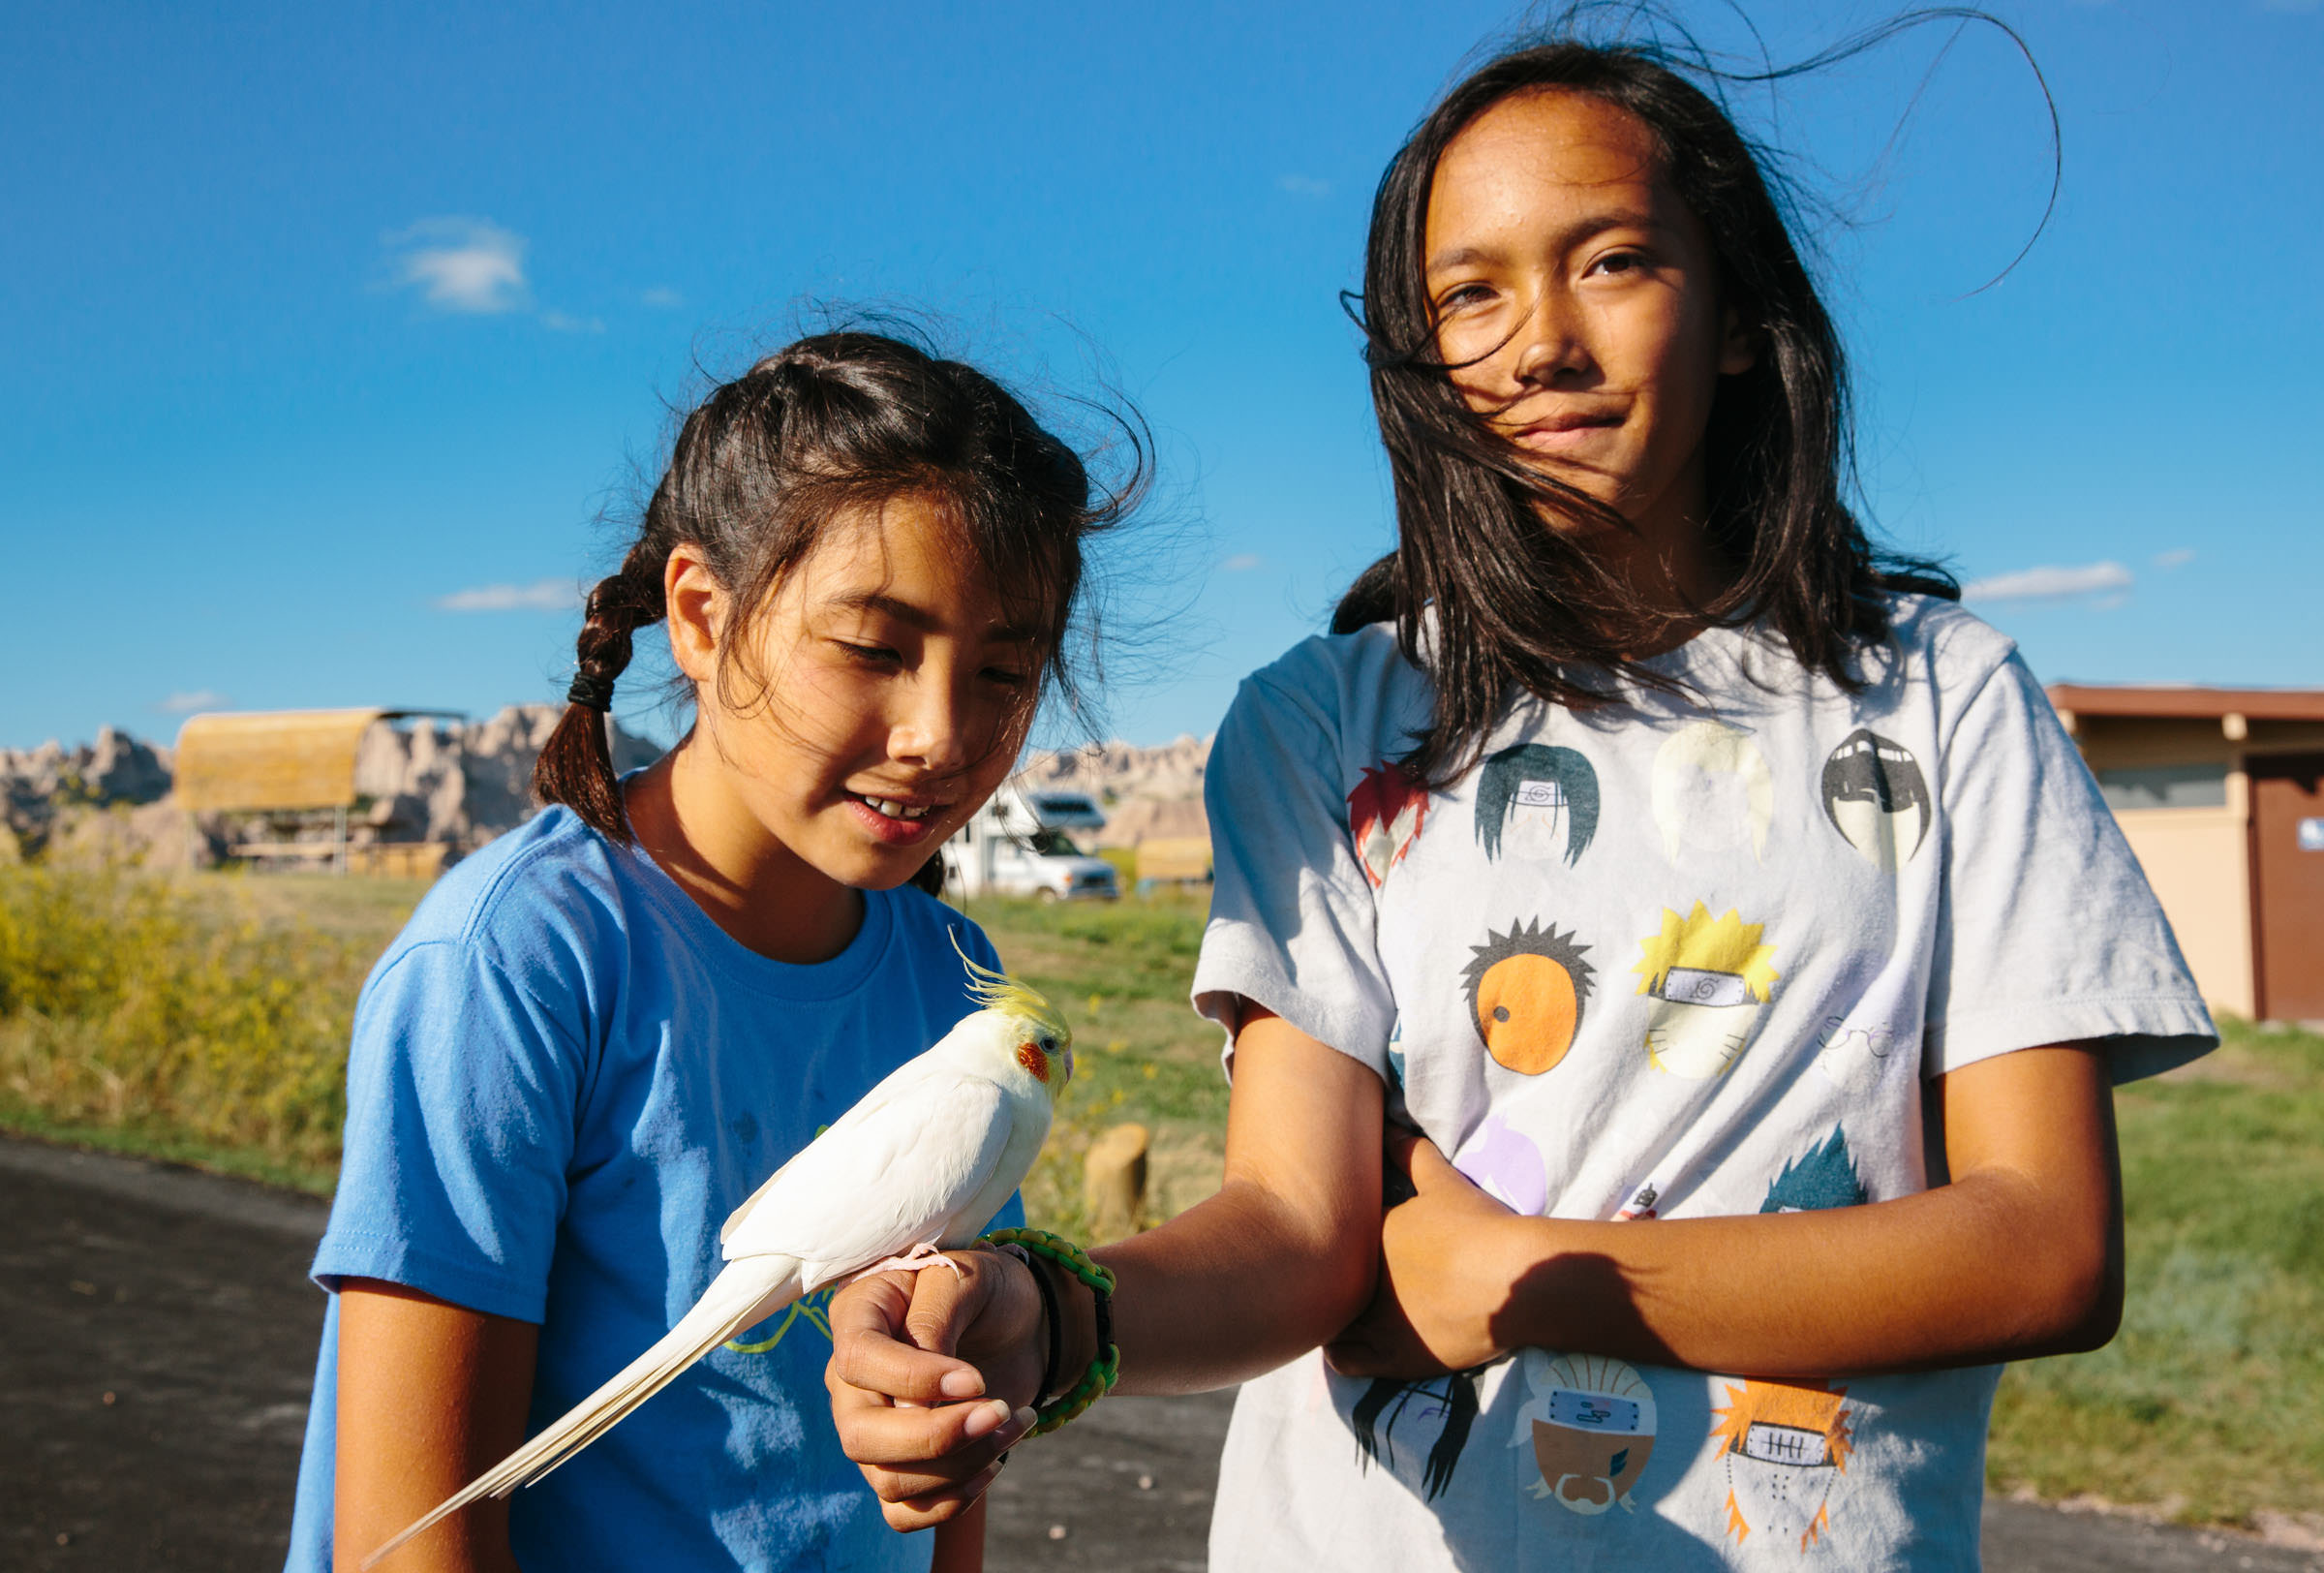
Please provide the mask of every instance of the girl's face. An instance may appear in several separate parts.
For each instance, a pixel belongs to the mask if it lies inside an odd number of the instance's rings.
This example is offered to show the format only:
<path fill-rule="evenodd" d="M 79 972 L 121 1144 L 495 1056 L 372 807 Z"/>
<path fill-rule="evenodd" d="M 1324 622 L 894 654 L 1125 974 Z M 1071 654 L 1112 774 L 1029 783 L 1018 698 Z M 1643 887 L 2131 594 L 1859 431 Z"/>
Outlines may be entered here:
<path fill-rule="evenodd" d="M 1702 521 L 1702 441 L 1719 379 L 1752 365 L 1752 343 L 1719 300 L 1717 260 L 1701 226 L 1671 190 L 1652 133 L 1631 113 L 1584 94 L 1541 90 L 1506 99 L 1485 111 L 1449 144 L 1435 171 L 1424 229 L 1424 282 L 1442 355 L 1464 401 L 1555 478 L 1612 508 L 1642 529 Z"/>
<path fill-rule="evenodd" d="M 697 725 L 722 781 L 721 796 L 783 850 L 841 885 L 888 889 L 907 879 L 1001 783 L 1022 747 L 1040 672 L 1039 646 L 1030 631 L 1013 627 L 987 574 L 954 548 L 951 528 L 928 499 L 904 495 L 853 518 L 835 521 L 737 636 L 749 641 L 730 700 L 719 682 L 717 643 L 735 608 L 689 547 L 673 552 L 669 573 L 672 649 L 697 690 Z"/>

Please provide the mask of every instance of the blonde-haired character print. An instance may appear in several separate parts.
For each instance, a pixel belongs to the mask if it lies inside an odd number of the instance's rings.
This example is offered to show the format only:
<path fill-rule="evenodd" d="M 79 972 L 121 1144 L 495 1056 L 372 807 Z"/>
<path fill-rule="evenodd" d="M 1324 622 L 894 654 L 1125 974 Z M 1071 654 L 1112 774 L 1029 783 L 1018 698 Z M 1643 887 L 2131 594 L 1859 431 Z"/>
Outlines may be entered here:
<path fill-rule="evenodd" d="M 1714 920 L 1703 904 L 1697 901 L 1687 918 L 1666 908 L 1660 932 L 1641 941 L 1641 960 L 1631 970 L 1640 977 L 1636 993 L 1654 997 L 1644 1041 L 1655 1068 L 1689 1079 L 1711 1079 L 1724 1073 L 1748 1045 L 1759 1013 L 1780 975 L 1770 963 L 1777 946 L 1760 942 L 1763 925 L 1743 923 L 1734 909 Z"/>
<path fill-rule="evenodd" d="M 1676 865 L 1687 843 L 1717 850 L 1748 839 L 1755 861 L 1764 862 L 1774 802 L 1774 779 L 1758 747 L 1748 732 L 1714 719 L 1700 719 L 1679 727 L 1658 750 L 1652 771 L 1650 794 L 1653 816 L 1662 834 L 1667 855 Z"/>
<path fill-rule="evenodd" d="M 1739 1384 L 1726 1381 L 1728 1407 L 1715 1410 L 1712 1434 L 1728 1473 L 1728 1530 L 1739 1542 L 1754 1533 L 1766 1533 L 1779 1545 L 1796 1544 L 1803 1553 L 1817 1543 L 1829 1525 L 1829 1496 L 1846 1469 L 1854 1445 L 1845 1389 L 1819 1382 L 1794 1384 L 1750 1377 Z"/>

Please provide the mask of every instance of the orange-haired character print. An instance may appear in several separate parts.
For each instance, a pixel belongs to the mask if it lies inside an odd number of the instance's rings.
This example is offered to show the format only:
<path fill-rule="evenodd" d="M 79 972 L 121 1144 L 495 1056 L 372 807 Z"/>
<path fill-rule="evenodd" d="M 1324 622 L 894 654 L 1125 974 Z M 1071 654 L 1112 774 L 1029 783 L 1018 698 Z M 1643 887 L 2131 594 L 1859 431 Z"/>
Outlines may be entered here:
<path fill-rule="evenodd" d="M 1728 1474 L 1728 1528 L 1739 1543 L 1753 1533 L 1766 1533 L 1779 1545 L 1796 1543 L 1803 1554 L 1816 1544 L 1829 1526 L 1829 1494 L 1846 1468 L 1853 1444 L 1845 1387 L 1747 1378 L 1738 1385 L 1727 1381 L 1728 1407 L 1714 1411 L 1713 1434 Z"/>
<path fill-rule="evenodd" d="M 1539 1075 L 1558 1065 L 1572 1046 L 1589 998 L 1594 969 L 1582 958 L 1589 948 L 1550 925 L 1520 920 L 1505 935 L 1488 930 L 1487 943 L 1472 946 L 1473 959 L 1462 974 L 1473 1024 L 1493 1060 L 1508 1069 L 1529 1075 Z"/>
<path fill-rule="evenodd" d="M 1421 831 L 1427 813 L 1428 793 L 1424 784 L 1414 778 L 1399 763 L 1389 761 L 1362 770 L 1358 786 L 1348 794 L 1349 823 L 1357 856 L 1372 887 L 1381 887 L 1392 868 L 1406 856 Z"/>

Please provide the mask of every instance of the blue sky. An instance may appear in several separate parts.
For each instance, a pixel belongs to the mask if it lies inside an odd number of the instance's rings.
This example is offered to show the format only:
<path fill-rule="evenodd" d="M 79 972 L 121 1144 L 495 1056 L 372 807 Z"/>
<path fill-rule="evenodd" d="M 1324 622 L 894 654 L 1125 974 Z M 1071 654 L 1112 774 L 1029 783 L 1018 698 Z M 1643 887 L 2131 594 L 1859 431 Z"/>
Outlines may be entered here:
<path fill-rule="evenodd" d="M 1100 374 L 1130 393 L 1161 433 L 1168 513 L 1122 561 L 1128 609 L 1170 607 L 1112 693 L 1111 731 L 1140 742 L 1210 729 L 1240 674 L 1321 624 L 1344 580 L 1389 541 L 1389 507 L 1361 368 L 1336 293 L 1356 282 L 1370 190 L 1387 157 L 1471 48 L 1519 18 L 1502 5 L 997 6 L 860 5 L 10 7 L 0 91 L 0 532 L 17 654 L 0 690 L 0 747 L 88 737 L 102 723 L 167 739 L 184 709 L 395 703 L 474 711 L 561 693 L 576 621 L 570 587 L 619 556 L 618 514 L 667 436 L 669 402 L 783 337 L 807 299 L 913 304 L 940 315 L 949 344 L 1015 378 L 1075 390 Z M 1972 294 L 2023 242 L 2048 187 L 2046 122 L 2026 68 L 1998 37 L 1926 30 L 1848 67 L 1736 101 L 1840 209 L 1819 231 L 1833 303 L 1858 357 L 1868 500 L 1889 540 L 1949 557 L 2045 678 L 2324 685 L 2317 500 L 2324 278 L 2323 15 L 2314 0 L 1999 4 L 2031 40 L 2064 116 L 2065 186 L 2049 232 L 2001 286 Z M 1893 8 L 1763 1 L 1749 8 L 1778 57 L 1801 56 Z M 1748 42 L 1728 6 L 1672 4 L 1715 46 Z"/>

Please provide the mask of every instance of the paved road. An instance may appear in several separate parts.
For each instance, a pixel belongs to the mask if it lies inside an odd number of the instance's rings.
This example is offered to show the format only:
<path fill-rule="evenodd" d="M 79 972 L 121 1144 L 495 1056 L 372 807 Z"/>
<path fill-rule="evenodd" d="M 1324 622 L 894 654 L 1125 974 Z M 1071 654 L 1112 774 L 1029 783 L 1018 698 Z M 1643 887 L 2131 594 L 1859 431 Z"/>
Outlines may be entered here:
<path fill-rule="evenodd" d="M 28 1570 L 157 1569 L 240 1573 L 280 1565 L 321 1306 L 303 1271 L 323 1216 L 319 1203 L 183 1170 L 0 1140 L 0 1567 Z M 1201 1570 L 1211 1481 L 1227 1403 L 1212 1398 L 1108 1401 L 1064 1434 L 1022 1449 L 994 1490 L 992 1564 L 999 1570 L 1079 1567 L 1147 1573 Z M 2324 1573 L 2324 1558 L 2242 1539 L 1989 1501 L 1985 1524 L 1987 1566 L 2000 1573 Z"/>

